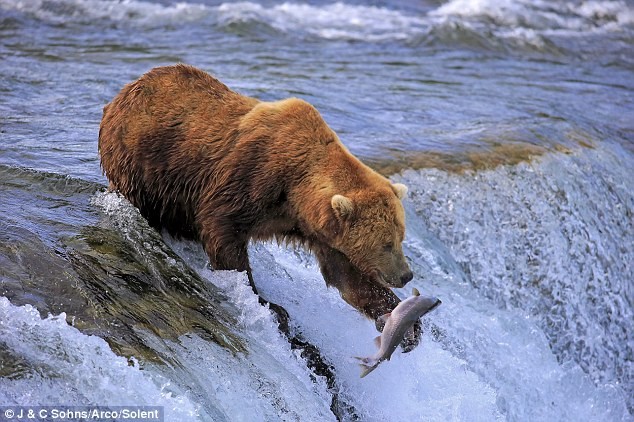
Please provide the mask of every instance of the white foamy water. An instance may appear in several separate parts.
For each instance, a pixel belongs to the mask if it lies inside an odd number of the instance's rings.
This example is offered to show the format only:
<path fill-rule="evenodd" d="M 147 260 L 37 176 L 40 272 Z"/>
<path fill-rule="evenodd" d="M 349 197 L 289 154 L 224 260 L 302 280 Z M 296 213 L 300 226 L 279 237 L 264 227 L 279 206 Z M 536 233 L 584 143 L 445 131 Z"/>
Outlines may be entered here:
<path fill-rule="evenodd" d="M 195 21 L 205 20 L 220 26 L 264 24 L 280 32 L 297 36 L 312 36 L 324 39 L 355 40 L 371 42 L 393 40 L 414 40 L 439 30 L 456 30 L 455 24 L 486 37 L 489 26 L 500 38 L 520 38 L 538 43 L 537 35 L 565 33 L 569 34 L 602 31 L 615 31 L 634 24 L 634 8 L 622 1 L 586 1 L 580 2 L 509 0 L 452 0 L 427 13 L 397 10 L 384 7 L 356 5 L 339 2 L 317 5 L 289 2 L 267 5 L 247 1 L 222 3 L 218 7 L 201 3 L 179 2 L 168 4 L 137 0 L 112 1 L 108 0 L 0 0 L 0 8 L 29 13 L 43 20 L 58 23 L 70 22 L 91 23 L 99 20 L 133 24 L 145 26 L 188 25 Z"/>
<path fill-rule="evenodd" d="M 634 23 L 634 9 L 625 2 L 621 1 L 589 1 L 573 2 L 514 0 L 451 0 L 429 14 L 433 17 L 459 17 L 470 19 L 488 20 L 502 27 L 525 28 L 539 30 L 564 30 L 580 32 L 604 29 L 609 30 Z"/>
<path fill-rule="evenodd" d="M 634 292 L 633 288 L 634 236 L 634 186 L 626 169 L 634 167 L 631 154 L 614 145 L 605 145 L 595 150 L 582 150 L 568 156 L 562 155 L 545 156 L 530 163 L 500 167 L 494 170 L 458 175 L 435 170 L 407 171 L 397 180 L 410 184 L 411 194 L 417 213 L 409 215 L 411 221 L 421 221 L 431 233 L 425 236 L 411 236 L 408 242 L 413 250 L 420 249 L 426 263 L 422 270 L 434 269 L 438 254 L 428 254 L 429 248 L 416 245 L 421 237 L 432 237 L 440 240 L 446 251 L 464 272 L 466 283 L 500 310 L 518 312 L 532 328 L 531 340 L 539 340 L 552 349 L 552 361 L 534 365 L 540 368 L 559 368 L 559 375 L 529 383 L 543 387 L 554 380 L 553 389 L 542 393 L 567 400 L 566 388 L 577 391 L 576 386 L 587 385 L 588 405 L 601 396 L 607 408 L 619 409 L 618 402 L 631 399 L 634 345 L 630 328 L 634 317 Z M 525 380 L 540 374 L 533 372 L 531 363 L 516 379 Z M 518 349 L 535 347 L 525 339 L 515 344 Z M 591 393 L 593 383 L 599 386 L 596 395 Z M 529 352 L 528 359 L 527 363 L 538 354 Z M 610 415 L 618 419 L 621 409 Z M 493 374 L 490 369 L 483 367 L 483 373 Z M 500 343 L 507 347 L 514 343 L 505 341 Z M 560 381 L 564 390 L 557 392 Z M 496 357 L 486 362 L 500 362 Z"/>
<path fill-rule="evenodd" d="M 289 251 L 273 245 L 253 247 L 251 251 L 255 258 L 254 273 L 263 295 L 283 305 L 290 313 L 297 330 L 318 348 L 335 368 L 341 394 L 355 407 L 361 420 L 374 421 L 397 420 L 443 420 L 447 418 L 459 420 L 489 421 L 503 419 L 497 407 L 497 392 L 467 367 L 464 359 L 451 353 L 427 335 L 413 352 L 407 354 L 395 353 L 391 360 L 383 363 L 370 375 L 362 379 L 354 356 L 368 356 L 376 351 L 372 340 L 377 334 L 373 323 L 360 315 L 343 301 L 336 290 L 327 288 L 313 259 L 302 252 Z M 444 304 L 425 319 L 428 327 L 444 319 L 453 305 L 442 309 Z M 437 291 L 419 285 L 424 293 L 437 295 Z"/>
<path fill-rule="evenodd" d="M 147 1 L 135 0 L 112 1 L 108 0 L 59 0 L 55 1 L 41 0 L 0 0 L 0 8 L 29 13 L 45 21 L 58 23 L 71 22 L 90 23 L 96 20 L 109 21 L 142 26 L 187 25 L 194 21 L 206 19 L 212 24 L 223 27 L 238 24 L 249 26 L 263 24 L 283 33 L 313 36 L 325 39 L 343 39 L 373 41 L 408 39 L 421 32 L 426 22 L 422 16 L 409 16 L 398 11 L 380 7 L 351 5 L 340 2 L 318 6 L 287 2 L 266 6 L 252 2 L 227 2 L 215 7 L 197 3 L 179 2 L 167 5 Z"/>
<path fill-rule="evenodd" d="M 340 2 L 320 6 L 292 3 L 284 3 L 268 7 L 253 2 L 238 2 L 236 3 L 224 3 L 218 9 L 221 21 L 226 24 L 241 22 L 258 21 L 263 22 L 282 32 L 301 34 L 305 33 L 327 39 L 347 39 L 373 41 L 408 39 L 414 34 L 420 33 L 426 22 L 420 16 L 409 16 L 397 11 L 381 7 L 350 5 Z"/>
<path fill-rule="evenodd" d="M 8 378 L 0 377 L 0 404 L 31 406 L 138 406 L 142 405 L 163 407 L 166 421 L 308 420 L 313 421 L 335 420 L 329 409 L 330 397 L 323 385 L 311 382 L 304 364 L 290 350 L 290 346 L 283 341 L 269 312 L 258 304 L 257 299 L 251 292 L 248 300 L 241 303 L 249 317 L 242 322 L 250 334 L 248 355 L 233 355 L 226 350 L 193 334 L 184 335 L 176 342 L 156 338 L 147 333 L 143 333 L 147 345 L 169 356 L 170 361 L 179 364 L 173 367 L 158 366 L 148 363 L 139 364 L 114 354 L 102 338 L 83 334 L 67 323 L 65 314 L 42 319 L 37 310 L 29 305 L 21 307 L 13 306 L 5 297 L 0 297 L 0 345 L 10 352 L 11 359 L 28 368 L 28 372 Z M 214 278 L 231 285 L 236 295 L 247 282 L 243 274 L 224 272 Z"/>
<path fill-rule="evenodd" d="M 293 330 L 318 348 L 335 373 L 337 394 L 353 407 L 359 419 L 370 421 L 401 420 L 578 420 L 611 421 L 631 420 L 626 405 L 631 369 L 631 335 L 628 328 L 632 318 L 631 266 L 631 213 L 634 208 L 631 183 L 625 177 L 618 147 L 547 156 L 526 164 L 461 175 L 434 170 L 407 171 L 397 178 L 409 184 L 411 194 L 405 203 L 409 219 L 405 247 L 417 278 L 397 293 L 405 298 L 412 287 L 440 298 L 444 304 L 424 318 L 425 331 L 421 344 L 409 354 L 397 353 L 363 380 L 353 357 L 373 354 L 374 325 L 343 302 L 337 291 L 326 287 L 314 259 L 307 253 L 270 244 L 253 245 L 250 250 L 255 280 L 263 296 L 289 310 Z M 0 402 L 4 404 L 85 404 L 118 405 L 143 404 L 164 406 L 170 420 L 334 420 L 329 408 L 331 395 L 323 378 L 312 379 L 304 361 L 278 331 L 271 313 L 259 304 L 243 273 L 208 270 L 206 256 L 199 244 L 168 239 L 168 244 L 193 268 L 228 296 L 237 320 L 236 334 L 243 338 L 249 352 L 234 354 L 190 332 L 173 341 L 142 332 L 138 333 L 147 346 L 167 357 L 168 367 L 141 361 L 130 366 L 127 360 L 114 354 L 103 339 L 83 334 L 66 323 L 65 315 L 42 318 L 34 308 L 12 306 L 6 298 L 0 299 L 0 344 L 29 372 L 1 380 Z M 133 243 L 145 248 L 137 210 L 116 194 L 100 193 L 92 200 Z"/>
<path fill-rule="evenodd" d="M 30 369 L 20 376 L 0 377 L 0 404 L 6 405 L 46 406 L 65 405 L 102 405 L 121 406 L 134 405 L 163 406 L 166 420 L 181 421 L 193 420 L 198 414 L 198 407 L 178 390 L 171 388 L 169 380 L 157 374 L 143 371 L 137 363 L 131 364 L 126 358 L 115 355 L 104 340 L 98 337 L 85 335 L 75 328 L 67 324 L 65 314 L 41 318 L 39 312 L 30 305 L 19 307 L 12 305 L 6 297 L 0 297 L 0 346 L 9 352 L 12 358 Z"/>
<path fill-rule="evenodd" d="M 77 23 L 93 23 L 97 21 L 130 23 L 145 26 L 161 26 L 169 24 L 183 25 L 210 15 L 210 9 L 203 4 L 180 2 L 168 5 L 146 1 L 130 0 L 115 1 L 109 0 L 22 0 L 18 1 L 10 0 L 0 0 L 0 8 L 27 13 L 47 22 L 60 23 L 72 22 Z"/>

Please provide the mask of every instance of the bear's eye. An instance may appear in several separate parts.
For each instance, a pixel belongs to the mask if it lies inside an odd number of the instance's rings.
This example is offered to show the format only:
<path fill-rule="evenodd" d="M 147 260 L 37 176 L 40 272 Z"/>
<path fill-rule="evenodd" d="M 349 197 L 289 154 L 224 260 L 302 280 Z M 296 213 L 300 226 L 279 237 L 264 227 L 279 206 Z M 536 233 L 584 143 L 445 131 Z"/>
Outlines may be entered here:
<path fill-rule="evenodd" d="M 383 246 L 383 250 L 386 252 L 392 252 L 393 248 L 393 244 L 391 241 Z"/>

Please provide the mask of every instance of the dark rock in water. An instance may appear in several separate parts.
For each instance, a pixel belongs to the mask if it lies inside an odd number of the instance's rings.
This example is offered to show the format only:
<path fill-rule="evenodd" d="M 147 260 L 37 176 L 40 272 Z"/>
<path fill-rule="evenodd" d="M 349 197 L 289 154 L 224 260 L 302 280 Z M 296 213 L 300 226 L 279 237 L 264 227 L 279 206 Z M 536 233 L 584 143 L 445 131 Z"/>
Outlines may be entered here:
<path fill-rule="evenodd" d="M 79 236 L 67 240 L 67 256 L 78 276 L 77 287 L 88 295 L 100 299 L 93 305 L 99 321 L 110 321 L 109 327 L 123 327 L 121 334 L 104 336 L 114 350 L 126 356 L 132 355 L 144 348 L 142 340 L 135 335 L 139 328 L 155 333 L 159 338 L 176 340 L 182 334 L 193 332 L 234 352 L 247 352 L 241 340 L 227 328 L 235 324 L 235 320 L 222 306 L 228 306 L 223 295 L 189 268 L 158 239 L 152 239 L 151 233 L 142 233 L 145 245 L 142 249 L 120 237 L 118 232 L 95 227 L 86 227 Z M 150 357 L 145 349 L 143 356 Z"/>
<path fill-rule="evenodd" d="M 306 359 L 308 368 L 313 372 L 312 379 L 314 383 L 317 376 L 325 378 L 329 391 L 333 395 L 330 409 L 339 421 L 355 421 L 359 419 L 355 409 L 340 393 L 339 385 L 336 378 L 334 366 L 327 361 L 321 354 L 320 350 L 314 345 L 304 339 L 301 333 L 292 332 L 290 328 L 290 315 L 282 306 L 272 303 L 260 298 L 261 305 L 268 305 L 275 315 L 278 323 L 278 328 L 287 338 L 293 350 L 299 350 L 302 358 Z"/>
<path fill-rule="evenodd" d="M 300 350 L 300 354 L 307 362 L 308 366 L 316 376 L 320 376 L 326 379 L 329 390 L 333 395 L 330 409 L 339 421 L 355 421 L 360 420 L 353 405 L 347 402 L 346 398 L 342 396 L 336 377 L 334 366 L 327 361 L 321 354 L 317 347 L 302 338 L 301 334 L 294 334 L 286 333 L 293 350 Z"/>
<path fill-rule="evenodd" d="M 245 353 L 246 349 L 240 337 L 229 328 L 235 326 L 235 309 L 218 289 L 203 279 L 164 244 L 159 234 L 139 216 L 129 215 L 125 222 L 106 217 L 90 205 L 91 196 L 104 186 L 58 175 L 2 166 L 0 170 L 0 200 L 7 205 L 16 200 L 23 204 L 2 217 L 0 256 L 3 283 L 1 294 L 9 298 L 14 305 L 31 304 L 39 310 L 41 315 L 67 313 L 67 321 L 86 334 L 98 335 L 106 340 L 117 354 L 162 363 L 168 362 L 169 358 L 148 347 L 138 333 L 145 330 L 165 339 L 176 339 L 184 333 L 193 332 L 235 353 Z"/>
<path fill-rule="evenodd" d="M 14 354 L 5 347 L 7 346 L 0 341 L 0 378 L 5 378 L 13 380 L 18 379 L 26 378 L 30 377 L 33 371 L 32 365 L 22 357 Z"/>

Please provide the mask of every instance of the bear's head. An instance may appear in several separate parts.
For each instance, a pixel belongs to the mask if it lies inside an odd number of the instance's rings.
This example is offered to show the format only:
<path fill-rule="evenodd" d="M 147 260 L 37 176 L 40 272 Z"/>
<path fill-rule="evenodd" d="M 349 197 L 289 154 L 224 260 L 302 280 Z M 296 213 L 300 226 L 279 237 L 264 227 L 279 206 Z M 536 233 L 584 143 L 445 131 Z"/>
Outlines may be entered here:
<path fill-rule="evenodd" d="M 331 206 L 336 219 L 335 237 L 331 243 L 333 247 L 341 252 L 364 274 L 374 281 L 392 287 L 402 287 L 414 277 L 401 248 L 405 233 L 405 213 L 401 201 L 407 193 L 406 185 L 389 183 L 379 189 L 363 189 L 347 193 L 346 195 L 336 194 L 331 197 Z"/>

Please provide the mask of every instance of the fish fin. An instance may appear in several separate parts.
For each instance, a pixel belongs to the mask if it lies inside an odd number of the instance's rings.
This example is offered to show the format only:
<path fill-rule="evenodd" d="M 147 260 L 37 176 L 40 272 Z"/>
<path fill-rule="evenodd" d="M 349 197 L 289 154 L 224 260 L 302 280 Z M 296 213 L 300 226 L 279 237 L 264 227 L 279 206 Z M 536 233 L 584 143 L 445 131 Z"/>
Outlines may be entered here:
<path fill-rule="evenodd" d="M 420 296 L 420 293 L 418 289 L 414 287 L 412 290 L 412 296 Z"/>
<path fill-rule="evenodd" d="M 381 336 L 378 336 L 374 338 L 374 343 L 379 350 L 381 347 Z"/>
<path fill-rule="evenodd" d="M 361 378 L 362 378 L 369 374 L 371 372 L 377 367 L 380 362 L 379 360 L 373 358 L 367 357 L 361 358 L 363 357 L 356 357 L 357 360 L 359 360 L 359 365 L 361 369 L 360 379 Z"/>
<path fill-rule="evenodd" d="M 377 319 L 382 322 L 385 323 L 386 323 L 389 318 L 390 318 L 391 314 L 391 312 L 384 314 L 378 317 Z"/>
<path fill-rule="evenodd" d="M 366 376 L 375 369 L 378 365 L 369 366 L 361 365 L 362 367 L 362 371 L 360 375 L 360 378 L 364 378 Z"/>

